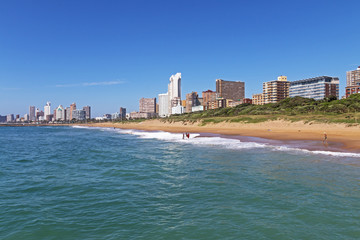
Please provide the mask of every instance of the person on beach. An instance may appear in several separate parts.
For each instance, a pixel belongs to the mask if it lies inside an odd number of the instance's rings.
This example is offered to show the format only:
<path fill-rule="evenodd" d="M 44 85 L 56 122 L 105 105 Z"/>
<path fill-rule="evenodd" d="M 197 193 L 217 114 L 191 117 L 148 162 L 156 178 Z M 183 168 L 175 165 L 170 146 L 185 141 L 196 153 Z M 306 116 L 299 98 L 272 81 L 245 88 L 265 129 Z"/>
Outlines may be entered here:
<path fill-rule="evenodd" d="M 190 138 L 190 134 L 188 132 L 187 134 L 187 138 L 189 139 Z"/>
<path fill-rule="evenodd" d="M 182 139 L 186 138 L 185 137 L 185 133 L 183 133 Z"/>
<path fill-rule="evenodd" d="M 323 143 L 326 143 L 327 145 L 327 134 L 328 133 L 324 132 L 324 136 Z"/>

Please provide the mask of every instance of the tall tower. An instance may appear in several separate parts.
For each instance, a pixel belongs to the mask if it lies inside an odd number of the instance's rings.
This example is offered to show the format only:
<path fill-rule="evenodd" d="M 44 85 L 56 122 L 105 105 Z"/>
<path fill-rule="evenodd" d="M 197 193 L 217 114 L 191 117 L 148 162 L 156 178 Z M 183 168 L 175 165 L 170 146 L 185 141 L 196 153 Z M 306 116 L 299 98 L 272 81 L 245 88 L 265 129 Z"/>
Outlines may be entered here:
<path fill-rule="evenodd" d="M 71 121 L 74 117 L 73 116 L 73 111 L 76 110 L 76 103 L 72 103 L 70 106 L 70 119 L 67 119 Z"/>
<path fill-rule="evenodd" d="M 35 115 L 35 106 L 30 106 L 29 109 L 29 120 L 31 121 L 35 121 L 36 120 Z"/>
<path fill-rule="evenodd" d="M 47 116 L 50 115 L 51 115 L 51 102 L 47 102 L 45 106 L 44 107 L 44 114 L 45 120 Z"/>
<path fill-rule="evenodd" d="M 355 70 L 351 71 L 347 71 L 346 75 L 347 79 L 347 87 L 359 85 L 360 83 L 360 66 Z"/>
<path fill-rule="evenodd" d="M 169 107 L 169 113 L 173 112 L 172 111 L 172 107 L 174 107 L 180 104 L 181 104 L 181 73 L 176 73 L 176 74 L 171 76 L 169 80 L 170 82 L 168 85 L 168 89 Z"/>

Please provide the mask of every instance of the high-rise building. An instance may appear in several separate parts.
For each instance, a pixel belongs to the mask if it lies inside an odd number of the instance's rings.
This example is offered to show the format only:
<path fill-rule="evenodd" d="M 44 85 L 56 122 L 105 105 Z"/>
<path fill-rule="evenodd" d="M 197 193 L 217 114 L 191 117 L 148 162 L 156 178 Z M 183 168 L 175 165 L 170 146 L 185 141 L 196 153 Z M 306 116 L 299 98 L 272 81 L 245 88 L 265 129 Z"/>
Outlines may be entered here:
<path fill-rule="evenodd" d="M 141 98 L 139 102 L 139 112 L 144 113 L 156 113 L 156 98 Z"/>
<path fill-rule="evenodd" d="M 172 107 L 174 107 L 180 104 L 181 104 L 181 73 L 176 73 L 176 74 L 171 76 L 169 80 L 170 82 L 168 85 L 168 87 L 169 111 L 167 112 L 171 113 L 172 111 Z"/>
<path fill-rule="evenodd" d="M 72 115 L 72 119 L 79 120 L 81 121 L 86 119 L 86 111 L 84 110 L 79 109 L 75 109 L 74 111 L 73 109 Z"/>
<path fill-rule="evenodd" d="M 65 119 L 66 121 L 70 121 L 71 120 L 70 115 L 71 117 L 71 112 L 70 107 L 66 107 L 65 112 Z"/>
<path fill-rule="evenodd" d="M 277 80 L 263 83 L 263 103 L 265 104 L 278 102 L 288 97 L 289 97 L 289 92 L 290 82 L 287 81 L 287 77 L 285 76 L 279 76 Z"/>
<path fill-rule="evenodd" d="M 200 105 L 199 97 L 198 96 L 197 92 L 191 92 L 193 93 L 186 94 L 186 106 L 185 110 L 187 114 L 188 113 L 192 112 L 192 107 L 194 107 Z"/>
<path fill-rule="evenodd" d="M 91 119 L 91 107 L 90 106 L 87 106 L 83 107 L 83 109 L 86 113 L 86 119 Z"/>
<path fill-rule="evenodd" d="M 202 94 L 204 110 L 212 109 L 210 105 L 211 105 L 210 102 L 215 102 L 216 100 L 216 96 L 217 96 L 216 92 L 215 92 L 211 90 L 206 90 L 208 91 L 203 91 Z"/>
<path fill-rule="evenodd" d="M 127 119 L 126 118 L 126 108 L 120 107 L 120 111 L 119 112 L 121 120 Z"/>
<path fill-rule="evenodd" d="M 257 105 L 262 105 L 264 104 L 263 99 L 263 93 L 259 93 L 261 94 L 253 94 L 252 97 L 252 104 Z"/>
<path fill-rule="evenodd" d="M 240 81 L 227 81 L 220 79 L 216 79 L 216 93 L 219 95 L 216 97 L 220 98 L 236 100 L 240 100 L 244 98 L 245 96 L 245 83 Z"/>
<path fill-rule="evenodd" d="M 8 114 L 7 117 L 7 122 L 12 122 L 16 119 L 14 119 L 14 114 Z"/>
<path fill-rule="evenodd" d="M 166 117 L 170 115 L 169 112 L 169 97 L 168 93 L 163 93 L 165 94 L 160 94 L 158 95 L 159 107 L 159 111 L 158 113 L 160 117 Z"/>
<path fill-rule="evenodd" d="M 347 77 L 347 85 L 345 89 L 346 98 L 350 96 L 352 94 L 359 93 L 360 91 L 360 66 L 355 70 L 351 71 L 347 71 L 346 75 Z"/>
<path fill-rule="evenodd" d="M 58 120 L 65 121 L 66 118 L 65 111 L 64 107 L 61 105 L 60 104 L 56 110 L 55 119 Z"/>
<path fill-rule="evenodd" d="M 358 82 L 360 85 L 360 65 L 356 70 L 348 71 L 346 73 L 347 80 L 346 84 L 348 88 L 350 86 L 354 86 L 358 85 Z"/>
<path fill-rule="evenodd" d="M 347 86 L 345 89 L 345 97 L 347 98 L 351 95 L 356 93 L 360 93 L 360 83 L 357 84 L 359 85 L 353 86 Z"/>
<path fill-rule="evenodd" d="M 289 95 L 291 97 L 299 96 L 306 98 L 312 98 L 316 100 L 320 100 L 332 96 L 336 96 L 339 100 L 339 78 L 335 77 L 322 76 L 318 77 L 301 80 L 290 82 Z"/>
<path fill-rule="evenodd" d="M 75 109 L 76 111 L 76 103 L 72 103 L 70 106 L 70 115 L 68 120 L 70 120 L 70 121 L 74 118 L 73 113 Z"/>
<path fill-rule="evenodd" d="M 1 116 L 0 114 L 0 123 L 5 123 L 7 120 L 7 116 Z"/>
<path fill-rule="evenodd" d="M 44 114 L 45 120 L 47 115 L 51 115 L 51 103 L 49 102 L 48 101 L 44 107 Z"/>
<path fill-rule="evenodd" d="M 35 110 L 35 106 L 30 106 L 29 109 L 29 121 L 35 121 L 36 119 Z"/>

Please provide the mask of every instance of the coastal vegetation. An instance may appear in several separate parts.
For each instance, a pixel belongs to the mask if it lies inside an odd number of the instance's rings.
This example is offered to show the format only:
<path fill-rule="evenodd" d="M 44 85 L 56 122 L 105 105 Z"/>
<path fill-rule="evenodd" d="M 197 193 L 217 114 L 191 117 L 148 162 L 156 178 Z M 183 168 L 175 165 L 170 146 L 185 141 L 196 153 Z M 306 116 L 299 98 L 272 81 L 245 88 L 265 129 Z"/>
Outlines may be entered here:
<path fill-rule="evenodd" d="M 232 122 L 255 123 L 271 120 L 303 121 L 307 123 L 317 122 L 326 123 L 344 123 L 357 125 L 360 121 L 360 94 L 352 94 L 349 98 L 338 100 L 334 97 L 326 98 L 322 100 L 317 100 L 300 97 L 288 98 L 276 103 L 272 103 L 263 105 L 241 104 L 235 107 L 221 108 L 178 115 L 173 115 L 168 118 L 164 119 L 164 121 L 176 122 L 178 121 L 193 122 L 200 122 L 200 125 L 205 125 L 209 123 Z"/>

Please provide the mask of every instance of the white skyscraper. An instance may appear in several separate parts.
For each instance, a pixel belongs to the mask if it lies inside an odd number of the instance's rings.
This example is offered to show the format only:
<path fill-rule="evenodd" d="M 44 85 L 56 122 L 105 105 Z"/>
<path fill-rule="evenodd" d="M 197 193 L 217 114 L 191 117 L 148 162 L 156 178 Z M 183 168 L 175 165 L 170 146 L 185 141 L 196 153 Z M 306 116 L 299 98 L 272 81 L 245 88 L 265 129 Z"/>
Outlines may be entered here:
<path fill-rule="evenodd" d="M 65 119 L 65 110 L 62 105 L 61 106 L 60 104 L 56 110 L 56 120 L 60 120 L 64 121 Z"/>
<path fill-rule="evenodd" d="M 159 116 L 161 117 L 165 117 L 169 116 L 169 98 L 168 93 L 163 93 L 165 94 L 160 94 L 158 95 L 159 111 Z"/>
<path fill-rule="evenodd" d="M 44 107 L 44 118 L 47 119 L 45 118 L 49 115 L 51 115 L 51 104 L 52 103 L 48 102 L 47 103 Z"/>
<path fill-rule="evenodd" d="M 169 80 L 170 80 L 170 83 L 168 85 L 168 95 L 169 101 L 168 99 L 169 104 L 168 108 L 169 108 L 168 112 L 171 113 L 172 111 L 172 107 L 175 107 L 181 104 L 181 73 L 176 73 L 176 74 L 171 76 Z"/>

